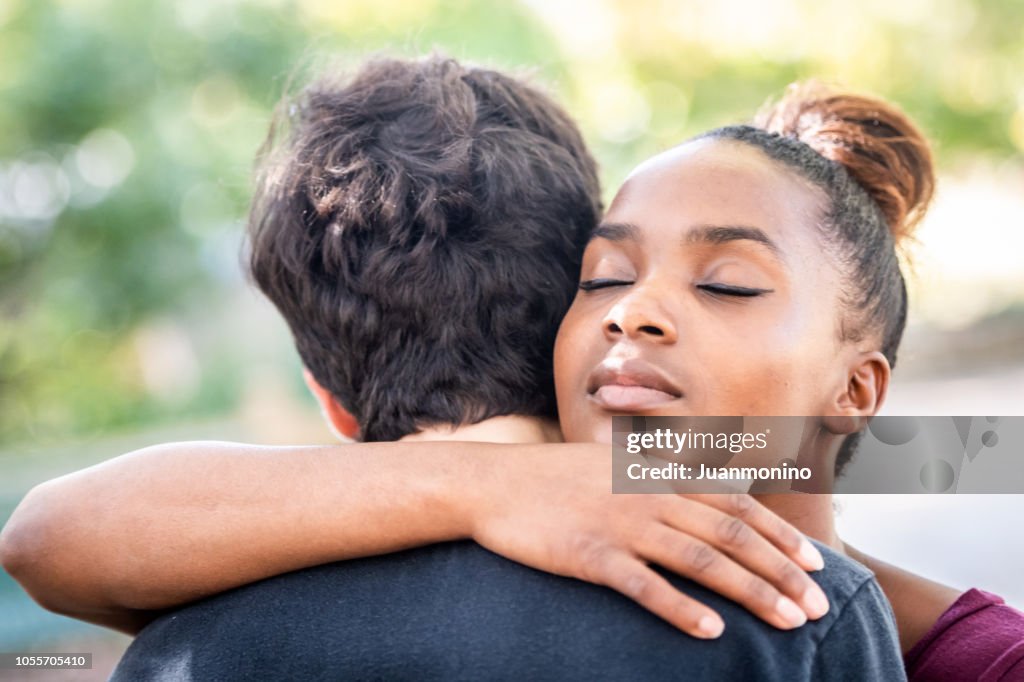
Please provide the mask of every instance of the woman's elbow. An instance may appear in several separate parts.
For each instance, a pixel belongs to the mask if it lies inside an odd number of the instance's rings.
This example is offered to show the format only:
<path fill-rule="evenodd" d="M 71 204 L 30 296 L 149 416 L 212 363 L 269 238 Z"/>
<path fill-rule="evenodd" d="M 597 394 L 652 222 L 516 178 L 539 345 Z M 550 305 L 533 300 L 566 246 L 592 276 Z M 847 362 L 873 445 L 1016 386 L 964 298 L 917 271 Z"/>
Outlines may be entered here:
<path fill-rule="evenodd" d="M 74 576 L 74 571 L 63 565 L 66 555 L 60 541 L 59 521 L 54 516 L 53 490 L 49 483 L 43 483 L 32 489 L 16 508 L 0 532 L 0 564 L 42 608 L 69 616 L 65 602 L 60 596 L 68 578 Z"/>
<path fill-rule="evenodd" d="M 17 509 L 0 531 L 0 566 L 10 575 L 20 582 L 20 578 L 23 574 L 28 561 L 29 552 L 27 547 L 28 537 Z"/>

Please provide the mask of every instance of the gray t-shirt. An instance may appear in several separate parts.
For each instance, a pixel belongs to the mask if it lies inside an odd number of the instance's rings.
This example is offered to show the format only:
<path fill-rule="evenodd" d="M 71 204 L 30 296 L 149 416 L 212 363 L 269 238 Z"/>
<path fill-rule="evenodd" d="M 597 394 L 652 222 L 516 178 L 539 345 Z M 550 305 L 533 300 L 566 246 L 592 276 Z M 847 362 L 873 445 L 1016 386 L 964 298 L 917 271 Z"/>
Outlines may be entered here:
<path fill-rule="evenodd" d="M 728 600 L 692 582 L 663 572 L 680 589 L 717 610 L 726 622 L 725 634 L 714 642 L 689 637 L 610 589 L 545 573 L 511 562 L 470 542 L 454 542 L 292 572 L 211 597 L 164 616 L 150 624 L 131 645 L 111 677 L 116 682 L 155 680 L 582 680 L 905 680 L 892 611 L 869 570 L 819 545 L 827 563 L 825 569 L 813 575 L 831 601 L 827 616 L 789 633 L 777 630 Z"/>

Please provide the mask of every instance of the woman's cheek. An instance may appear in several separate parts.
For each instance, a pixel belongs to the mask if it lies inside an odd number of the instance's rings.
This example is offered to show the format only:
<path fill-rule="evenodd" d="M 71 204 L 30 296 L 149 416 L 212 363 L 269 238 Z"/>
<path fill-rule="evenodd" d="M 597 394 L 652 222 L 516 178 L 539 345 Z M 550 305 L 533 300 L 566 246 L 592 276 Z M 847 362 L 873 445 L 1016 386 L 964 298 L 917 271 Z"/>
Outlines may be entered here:
<path fill-rule="evenodd" d="M 808 386 L 804 375 L 806 367 L 797 360 L 788 356 L 780 358 L 767 365 L 761 384 L 764 388 L 758 398 L 757 410 L 759 414 L 784 416 L 789 415 L 802 415 L 806 408 L 802 407 L 806 402 Z"/>

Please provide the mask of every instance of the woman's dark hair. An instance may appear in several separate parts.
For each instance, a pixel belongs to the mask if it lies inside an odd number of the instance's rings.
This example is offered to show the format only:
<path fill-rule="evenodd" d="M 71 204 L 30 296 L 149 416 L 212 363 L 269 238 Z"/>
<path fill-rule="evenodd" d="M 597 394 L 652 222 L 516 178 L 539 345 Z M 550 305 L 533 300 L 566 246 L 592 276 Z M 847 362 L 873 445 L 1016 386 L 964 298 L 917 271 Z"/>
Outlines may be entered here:
<path fill-rule="evenodd" d="M 272 127 L 265 149 L 249 221 L 252 277 L 288 320 L 300 357 L 315 379 L 357 418 L 362 440 L 393 440 L 430 425 L 471 423 L 504 414 L 556 416 L 551 363 L 554 336 L 575 292 L 582 250 L 601 210 L 596 166 L 571 118 L 544 93 L 506 75 L 434 56 L 419 60 L 376 59 L 365 64 L 352 80 L 321 79 L 281 108 L 289 133 L 281 144 Z"/>
<path fill-rule="evenodd" d="M 822 224 L 824 238 L 846 273 L 840 328 L 840 339 L 853 342 L 875 334 L 880 340 L 880 350 L 894 367 L 907 316 L 907 293 L 895 246 L 909 236 L 924 214 L 933 195 L 935 181 L 932 156 L 926 138 L 911 120 L 892 104 L 870 97 L 832 91 L 818 84 L 794 84 L 780 101 L 762 110 L 752 126 L 731 126 L 714 130 L 699 137 L 736 140 L 753 146 L 816 185 L 827 198 Z M 837 459 L 837 474 L 850 461 L 859 439 L 859 433 L 846 437 Z"/>

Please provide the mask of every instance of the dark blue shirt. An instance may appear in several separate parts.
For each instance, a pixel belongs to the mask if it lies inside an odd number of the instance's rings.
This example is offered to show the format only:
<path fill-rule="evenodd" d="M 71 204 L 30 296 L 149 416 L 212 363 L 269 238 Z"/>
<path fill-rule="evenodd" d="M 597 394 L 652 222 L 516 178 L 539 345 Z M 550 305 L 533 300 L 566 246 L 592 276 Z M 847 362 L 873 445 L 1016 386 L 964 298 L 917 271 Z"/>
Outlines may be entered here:
<path fill-rule="evenodd" d="M 504 559 L 470 542 L 455 542 L 297 571 L 219 594 L 166 615 L 150 624 L 130 646 L 111 678 L 118 682 L 153 680 L 502 680 L 905 680 L 892 611 L 869 570 L 818 545 L 826 559 L 826 569 L 813 574 L 831 602 L 827 616 L 789 633 L 777 630 L 735 604 L 687 580 L 664 573 L 680 589 L 717 610 L 727 623 L 724 635 L 713 642 L 692 639 L 608 588 L 540 572 Z"/>

